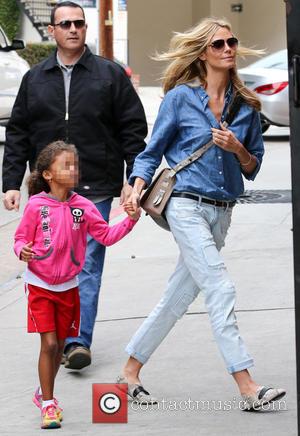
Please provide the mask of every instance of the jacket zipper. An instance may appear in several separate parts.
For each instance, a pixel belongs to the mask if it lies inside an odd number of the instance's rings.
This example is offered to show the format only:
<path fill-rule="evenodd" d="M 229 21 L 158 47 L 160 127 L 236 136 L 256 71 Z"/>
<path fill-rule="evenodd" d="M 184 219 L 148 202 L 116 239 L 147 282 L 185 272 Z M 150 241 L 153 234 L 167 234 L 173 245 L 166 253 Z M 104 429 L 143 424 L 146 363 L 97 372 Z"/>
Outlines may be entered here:
<path fill-rule="evenodd" d="M 68 144 L 69 140 L 69 115 L 68 111 L 66 111 L 65 116 L 65 123 L 66 137 L 66 141 Z"/>
<path fill-rule="evenodd" d="M 57 248 L 55 253 L 56 257 L 56 260 L 58 260 L 63 250 L 65 243 L 65 238 L 63 237 L 65 234 L 65 225 L 64 220 L 65 216 L 64 209 L 64 204 L 60 205 L 60 217 L 62 224 L 64 228 L 64 232 L 61 232 L 59 236 L 60 242 L 62 243 L 58 244 L 57 242 Z M 60 267 L 61 263 L 56 261 L 56 265 L 58 264 L 57 268 L 56 266 L 55 277 L 55 284 L 57 283 L 57 279 L 59 278 L 61 269 Z M 57 239 L 56 239 L 57 241 L 59 240 Z"/>

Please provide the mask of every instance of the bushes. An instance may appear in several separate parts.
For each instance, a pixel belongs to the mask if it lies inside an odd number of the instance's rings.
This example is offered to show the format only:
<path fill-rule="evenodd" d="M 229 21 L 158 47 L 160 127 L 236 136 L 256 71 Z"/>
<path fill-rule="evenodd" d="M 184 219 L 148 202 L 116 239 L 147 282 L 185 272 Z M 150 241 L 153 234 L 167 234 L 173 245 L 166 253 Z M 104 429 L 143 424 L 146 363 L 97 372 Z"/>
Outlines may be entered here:
<path fill-rule="evenodd" d="M 0 23 L 8 37 L 11 41 L 14 38 L 18 31 L 19 27 L 19 20 L 20 12 L 16 0 L 0 0 Z"/>
<path fill-rule="evenodd" d="M 25 49 L 24 50 L 20 50 L 19 49 L 18 54 L 23 58 L 32 66 L 38 63 L 49 56 L 54 50 L 57 46 L 53 43 L 28 43 Z"/>

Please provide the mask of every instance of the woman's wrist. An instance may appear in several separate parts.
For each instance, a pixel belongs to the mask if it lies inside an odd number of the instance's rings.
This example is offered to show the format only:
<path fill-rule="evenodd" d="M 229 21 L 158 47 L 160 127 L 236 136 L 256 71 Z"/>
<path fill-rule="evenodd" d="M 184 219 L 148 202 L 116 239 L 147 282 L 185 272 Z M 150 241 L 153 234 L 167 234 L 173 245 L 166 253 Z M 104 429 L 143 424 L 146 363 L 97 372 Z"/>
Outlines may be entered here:
<path fill-rule="evenodd" d="M 252 156 L 249 152 L 248 154 L 248 158 L 247 161 L 243 162 L 240 159 L 240 165 L 244 167 L 245 167 L 249 166 L 252 162 Z"/>

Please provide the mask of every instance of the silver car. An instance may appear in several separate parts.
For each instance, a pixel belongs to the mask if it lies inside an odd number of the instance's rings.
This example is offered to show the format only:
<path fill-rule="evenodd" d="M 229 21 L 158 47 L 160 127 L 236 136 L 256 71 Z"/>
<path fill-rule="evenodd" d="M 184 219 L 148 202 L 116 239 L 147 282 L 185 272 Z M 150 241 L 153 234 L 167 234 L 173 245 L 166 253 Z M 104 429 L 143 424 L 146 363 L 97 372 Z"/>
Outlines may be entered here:
<path fill-rule="evenodd" d="M 11 45 L 3 30 L 0 25 L 0 125 L 6 125 L 10 117 L 12 108 L 21 82 L 23 76 L 29 69 L 29 64 L 17 54 L 15 50 L 24 48 L 24 44 L 22 40 L 13 40 Z"/>
<path fill-rule="evenodd" d="M 288 77 L 287 54 L 287 49 L 276 52 L 261 59 L 238 71 L 239 75 L 247 87 L 257 92 L 262 104 L 261 119 L 263 133 L 272 125 L 281 126 L 289 126 L 289 102 Z"/>

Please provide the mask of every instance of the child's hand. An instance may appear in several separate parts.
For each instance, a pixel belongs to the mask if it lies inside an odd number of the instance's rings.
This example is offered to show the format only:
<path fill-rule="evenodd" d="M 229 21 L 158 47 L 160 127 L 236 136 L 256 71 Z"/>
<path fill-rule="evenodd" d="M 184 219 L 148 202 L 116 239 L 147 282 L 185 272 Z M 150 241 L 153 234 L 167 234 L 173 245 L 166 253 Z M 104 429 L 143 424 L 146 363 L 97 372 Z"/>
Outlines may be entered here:
<path fill-rule="evenodd" d="M 24 245 L 21 251 L 20 255 L 20 259 L 25 262 L 28 262 L 32 260 L 34 256 L 34 252 L 31 247 L 32 247 L 33 243 L 34 242 L 29 242 L 28 244 Z"/>
<path fill-rule="evenodd" d="M 124 209 L 128 215 L 130 217 L 136 221 L 140 218 L 141 212 L 141 208 L 139 208 L 137 209 L 133 207 L 132 203 L 127 203 L 124 205 Z"/>

